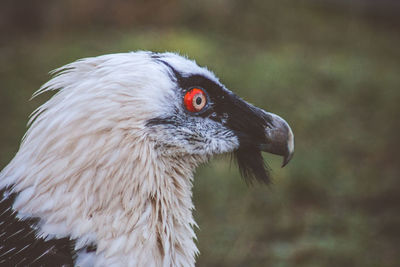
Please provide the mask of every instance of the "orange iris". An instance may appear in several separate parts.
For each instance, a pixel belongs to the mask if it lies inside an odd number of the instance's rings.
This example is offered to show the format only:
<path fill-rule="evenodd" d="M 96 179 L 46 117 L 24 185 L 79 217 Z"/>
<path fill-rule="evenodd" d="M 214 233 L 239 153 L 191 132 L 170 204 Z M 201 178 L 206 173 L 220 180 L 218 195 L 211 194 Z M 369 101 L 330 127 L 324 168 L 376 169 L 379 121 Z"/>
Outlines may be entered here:
<path fill-rule="evenodd" d="M 187 110 L 191 112 L 198 112 L 202 110 L 205 106 L 207 102 L 207 98 L 205 92 L 202 90 L 198 88 L 193 88 L 186 93 L 184 97 L 184 103 Z"/>

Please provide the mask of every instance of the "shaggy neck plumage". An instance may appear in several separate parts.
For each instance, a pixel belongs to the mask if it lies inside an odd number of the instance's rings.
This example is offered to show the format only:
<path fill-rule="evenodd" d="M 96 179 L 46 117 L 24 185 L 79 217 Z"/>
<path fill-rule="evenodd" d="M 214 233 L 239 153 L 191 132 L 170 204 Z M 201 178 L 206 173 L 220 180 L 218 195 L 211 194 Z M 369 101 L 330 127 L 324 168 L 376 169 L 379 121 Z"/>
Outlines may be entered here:
<path fill-rule="evenodd" d="M 80 145 L 81 142 L 86 143 L 83 135 L 70 140 L 70 154 L 82 154 L 82 158 L 62 164 L 48 161 L 40 153 L 32 153 L 31 160 L 36 161 L 34 165 L 40 167 L 25 173 L 14 185 L 14 190 L 19 193 L 14 205 L 22 217 L 40 217 L 40 230 L 43 236 L 58 237 L 69 236 L 76 240 L 76 250 L 94 242 L 97 246 L 94 264 L 100 266 L 194 266 L 197 249 L 194 243 L 195 234 L 192 228 L 195 223 L 192 216 L 192 177 L 194 169 L 203 159 L 186 155 L 178 156 L 167 155 L 155 149 L 153 141 L 139 131 L 137 135 L 127 137 L 117 142 L 105 136 L 97 136 L 97 140 L 107 140 L 106 142 L 92 143 L 90 147 Z M 4 176 L 13 176 L 18 170 L 11 164 L 4 171 Z M 90 154 L 94 153 L 99 145 L 102 156 L 91 155 L 104 160 L 90 162 Z M 15 160 L 25 152 L 20 151 Z M 79 164 L 82 159 L 86 164 Z M 84 260 L 78 256 L 78 261 Z"/>

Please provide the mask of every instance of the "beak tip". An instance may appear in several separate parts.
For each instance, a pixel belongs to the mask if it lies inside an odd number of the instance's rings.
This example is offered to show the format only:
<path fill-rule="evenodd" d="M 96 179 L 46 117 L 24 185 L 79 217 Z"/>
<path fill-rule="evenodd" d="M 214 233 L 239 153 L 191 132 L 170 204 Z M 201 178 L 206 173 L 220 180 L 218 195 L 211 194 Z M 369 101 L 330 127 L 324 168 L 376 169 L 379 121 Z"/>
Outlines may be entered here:
<path fill-rule="evenodd" d="M 284 156 L 282 167 L 282 168 L 286 166 L 292 158 L 294 154 L 294 136 L 292 131 L 288 124 L 287 126 L 288 130 L 287 147 L 287 151 L 285 155 Z"/>
<path fill-rule="evenodd" d="M 284 156 L 283 161 L 281 168 L 285 167 L 290 161 L 292 158 L 294 153 L 292 152 L 293 153 L 289 153 Z"/>

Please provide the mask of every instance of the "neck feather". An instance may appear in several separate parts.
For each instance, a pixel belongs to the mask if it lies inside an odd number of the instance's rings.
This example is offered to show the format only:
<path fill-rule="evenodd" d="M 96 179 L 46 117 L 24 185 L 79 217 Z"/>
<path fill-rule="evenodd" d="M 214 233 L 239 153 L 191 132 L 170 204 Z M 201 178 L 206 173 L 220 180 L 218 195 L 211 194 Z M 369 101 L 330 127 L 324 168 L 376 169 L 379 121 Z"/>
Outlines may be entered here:
<path fill-rule="evenodd" d="M 17 168 L 19 162 L 25 158 L 23 145 L 14 159 L 0 175 L 4 177 L 13 177 L 14 191 L 19 193 L 14 206 L 21 217 L 41 217 L 39 225 L 41 235 L 50 238 L 70 237 L 77 240 L 75 247 L 76 251 L 90 244 L 97 244 L 94 266 L 194 266 L 196 255 L 198 251 L 194 242 L 195 234 L 192 227 L 196 225 L 192 215 L 192 178 L 195 167 L 206 159 L 193 156 L 177 156 L 165 155 L 157 151 L 152 141 L 143 134 L 117 141 L 118 145 L 109 146 L 108 142 L 100 144 L 96 143 L 83 145 L 85 137 L 80 136 L 78 144 L 71 145 L 70 153 L 80 155 L 68 161 L 64 158 L 57 158 L 51 161 L 41 155 L 31 155 L 23 170 Z M 88 148 L 100 145 L 96 150 Z M 101 155 L 92 153 L 102 150 Z M 69 151 L 59 151 L 65 155 Z M 100 137 L 96 140 L 105 140 Z M 95 162 L 92 158 L 99 159 Z"/>

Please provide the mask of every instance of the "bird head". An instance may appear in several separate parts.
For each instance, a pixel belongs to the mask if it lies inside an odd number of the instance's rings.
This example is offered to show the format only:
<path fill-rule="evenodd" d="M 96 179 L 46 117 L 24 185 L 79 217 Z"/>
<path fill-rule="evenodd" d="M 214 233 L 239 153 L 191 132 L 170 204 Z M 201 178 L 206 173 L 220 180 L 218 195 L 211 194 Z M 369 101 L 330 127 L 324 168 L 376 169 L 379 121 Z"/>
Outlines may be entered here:
<path fill-rule="evenodd" d="M 272 113 L 267 112 L 248 103 L 226 88 L 211 71 L 200 67 L 193 61 L 172 53 L 150 54 L 151 60 L 163 67 L 164 79 L 168 84 L 169 97 L 161 96 L 160 100 L 166 108 L 165 112 L 148 120 L 146 124 L 155 135 L 160 149 L 168 153 L 175 153 L 207 155 L 212 155 L 226 153 L 233 153 L 243 177 L 249 182 L 255 179 L 261 182 L 269 183 L 269 175 L 261 153 L 263 151 L 278 155 L 283 156 L 283 167 L 289 162 L 294 152 L 294 137 L 290 127 L 284 119 Z"/>
<path fill-rule="evenodd" d="M 81 128 L 94 129 L 89 134 L 105 129 L 115 132 L 117 128 L 127 130 L 124 135 L 136 134 L 148 137 L 153 141 L 157 153 L 166 154 L 175 157 L 197 156 L 200 161 L 216 154 L 232 153 L 235 157 L 242 176 L 248 181 L 256 180 L 269 183 L 269 175 L 261 151 L 283 156 L 283 167 L 287 164 L 292 157 L 294 150 L 294 136 L 290 127 L 285 120 L 278 116 L 251 105 L 226 88 L 212 72 L 205 68 L 199 66 L 193 61 L 174 53 L 133 52 L 108 55 L 80 60 L 57 70 L 60 74 L 44 85 L 38 93 L 48 90 L 63 89 L 58 93 L 65 96 L 59 101 L 49 101 L 38 110 L 32 120 L 43 111 L 56 113 L 65 108 L 65 116 L 55 116 L 54 121 L 60 120 L 59 127 L 73 120 L 82 122 Z M 60 101 L 65 102 L 61 106 Z"/>

